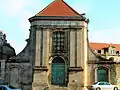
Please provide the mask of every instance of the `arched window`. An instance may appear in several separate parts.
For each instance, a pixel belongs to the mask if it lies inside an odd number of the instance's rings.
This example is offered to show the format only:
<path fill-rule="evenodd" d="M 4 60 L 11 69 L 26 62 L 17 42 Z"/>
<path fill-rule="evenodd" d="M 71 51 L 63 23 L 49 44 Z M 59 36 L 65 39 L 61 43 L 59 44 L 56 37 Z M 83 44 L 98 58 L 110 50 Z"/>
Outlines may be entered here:
<path fill-rule="evenodd" d="M 108 82 L 109 80 L 109 76 L 108 78 L 109 73 L 108 75 L 108 69 L 104 67 L 99 67 L 97 71 L 97 80 L 100 81 L 104 81 Z"/>
<path fill-rule="evenodd" d="M 51 83 L 55 85 L 66 85 L 65 82 L 65 75 L 66 77 L 65 72 L 65 63 L 63 59 L 64 58 L 59 57 L 55 57 L 52 62 L 52 68 L 51 66 L 52 70 L 51 68 L 52 75 L 52 79 Z"/>

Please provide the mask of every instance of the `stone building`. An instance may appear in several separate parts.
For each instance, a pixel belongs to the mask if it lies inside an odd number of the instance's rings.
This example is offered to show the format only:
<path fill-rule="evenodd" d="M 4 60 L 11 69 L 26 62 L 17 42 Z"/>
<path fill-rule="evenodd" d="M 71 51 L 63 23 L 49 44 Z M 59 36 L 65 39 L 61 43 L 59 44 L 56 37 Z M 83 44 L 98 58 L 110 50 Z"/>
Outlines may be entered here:
<path fill-rule="evenodd" d="M 88 24 L 89 20 L 86 18 L 84 14 L 80 14 L 71 8 L 65 1 L 61 0 L 54 0 L 54 1 L 41 11 L 34 16 L 30 18 L 29 19 L 31 25 L 29 31 L 30 31 L 29 38 L 25 41 L 27 41 L 27 45 L 26 46 L 18 55 L 14 55 L 4 60 L 8 60 L 5 63 L 5 70 L 4 79 L 8 81 L 6 82 L 10 85 L 21 88 L 23 90 L 46 90 L 44 89 L 53 90 L 83 90 L 87 89 L 86 86 L 94 82 L 99 81 L 107 81 L 111 83 L 116 84 L 119 79 L 120 75 L 119 74 L 119 60 L 116 62 L 115 60 L 106 58 L 102 56 L 93 49 L 88 40 Z"/>
<path fill-rule="evenodd" d="M 74 88 L 75 84 L 79 90 L 83 86 L 84 80 L 84 73 L 86 73 L 82 70 L 85 68 L 84 63 L 86 63 L 88 53 L 87 52 L 87 44 L 88 44 L 87 40 L 87 36 L 88 22 L 85 16 L 83 15 L 78 13 L 74 10 L 66 3 L 62 0 L 54 0 L 53 2 L 41 11 L 34 16 L 29 19 L 31 24 L 31 28 L 30 30 L 32 35 L 31 36 L 31 42 L 30 42 L 34 51 L 34 57 L 33 70 L 34 68 L 33 77 L 33 82 L 32 84 L 33 90 L 37 90 L 41 89 L 42 90 L 46 87 L 49 87 L 50 90 L 54 90 L 58 89 L 63 90 L 69 88 Z"/>

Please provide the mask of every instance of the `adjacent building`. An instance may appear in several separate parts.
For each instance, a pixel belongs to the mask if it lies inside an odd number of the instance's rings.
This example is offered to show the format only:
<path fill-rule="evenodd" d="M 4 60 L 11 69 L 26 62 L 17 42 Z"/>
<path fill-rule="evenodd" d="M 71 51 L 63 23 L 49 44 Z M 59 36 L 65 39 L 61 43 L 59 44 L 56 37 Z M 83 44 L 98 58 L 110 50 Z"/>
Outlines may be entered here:
<path fill-rule="evenodd" d="M 90 75 L 91 78 L 90 83 L 98 81 L 107 81 L 113 84 L 116 84 L 120 85 L 120 71 L 119 73 L 120 65 L 120 53 L 119 55 L 120 48 L 120 44 L 116 44 L 102 43 L 90 42 L 89 47 L 90 45 L 90 49 L 93 53 L 94 54 L 89 53 L 89 58 L 88 63 L 89 67 L 89 71 L 91 71 L 91 73 L 94 73 Z"/>

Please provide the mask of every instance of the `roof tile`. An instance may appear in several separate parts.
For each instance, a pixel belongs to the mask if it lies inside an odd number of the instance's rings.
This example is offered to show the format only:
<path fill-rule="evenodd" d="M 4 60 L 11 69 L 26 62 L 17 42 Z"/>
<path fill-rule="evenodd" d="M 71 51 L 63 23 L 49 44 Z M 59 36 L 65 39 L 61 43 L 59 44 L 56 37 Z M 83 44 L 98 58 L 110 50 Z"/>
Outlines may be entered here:
<path fill-rule="evenodd" d="M 62 0 L 54 0 L 54 1 L 41 11 L 34 16 L 80 16 L 80 14 L 78 13 L 73 9 L 66 3 Z"/>
<path fill-rule="evenodd" d="M 119 50 L 120 52 L 120 44 L 112 44 L 104 43 L 100 43 L 90 42 L 90 45 L 93 50 L 102 50 L 100 49 L 106 48 L 110 46 L 114 46 L 118 52 Z"/>

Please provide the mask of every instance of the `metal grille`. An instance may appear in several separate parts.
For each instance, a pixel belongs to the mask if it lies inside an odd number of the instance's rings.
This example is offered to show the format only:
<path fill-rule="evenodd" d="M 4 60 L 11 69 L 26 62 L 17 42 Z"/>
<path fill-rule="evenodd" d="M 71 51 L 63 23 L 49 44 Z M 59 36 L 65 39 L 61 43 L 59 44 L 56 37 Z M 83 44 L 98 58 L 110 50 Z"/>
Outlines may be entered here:
<path fill-rule="evenodd" d="M 53 31 L 52 38 L 52 50 L 53 52 L 64 51 L 64 47 L 65 39 L 65 32 L 61 31 L 55 31 L 54 33 Z"/>

